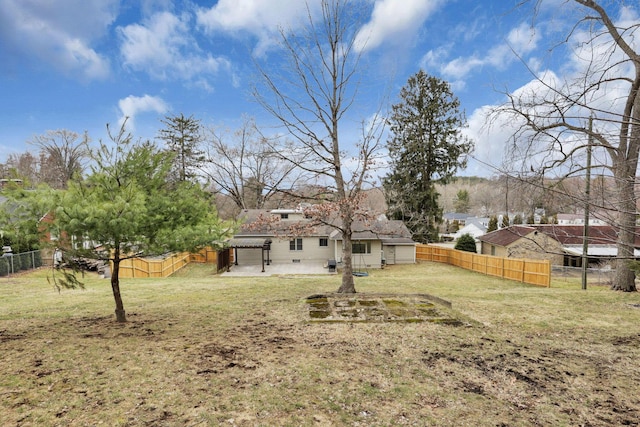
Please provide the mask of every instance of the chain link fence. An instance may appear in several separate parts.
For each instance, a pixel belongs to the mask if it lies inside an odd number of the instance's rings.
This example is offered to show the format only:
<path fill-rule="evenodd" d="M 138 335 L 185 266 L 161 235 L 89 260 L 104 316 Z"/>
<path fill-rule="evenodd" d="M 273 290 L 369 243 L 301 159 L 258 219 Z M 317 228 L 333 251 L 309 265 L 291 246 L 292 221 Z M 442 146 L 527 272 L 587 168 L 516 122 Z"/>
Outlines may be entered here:
<path fill-rule="evenodd" d="M 0 256 L 0 277 L 14 274 L 19 272 L 38 268 L 43 265 L 43 258 L 42 251 L 36 250 L 37 251 L 32 251 L 15 254 L 11 253 L 6 253 Z"/>
<path fill-rule="evenodd" d="M 609 286 L 612 284 L 615 273 L 615 269 L 608 266 L 603 267 L 593 267 L 587 268 L 587 283 L 593 285 L 598 285 Z M 553 265 L 552 268 L 552 275 L 553 279 L 558 280 L 558 279 L 567 282 L 575 282 L 580 283 L 582 278 L 582 273 L 583 269 L 580 267 L 573 267 Z"/>

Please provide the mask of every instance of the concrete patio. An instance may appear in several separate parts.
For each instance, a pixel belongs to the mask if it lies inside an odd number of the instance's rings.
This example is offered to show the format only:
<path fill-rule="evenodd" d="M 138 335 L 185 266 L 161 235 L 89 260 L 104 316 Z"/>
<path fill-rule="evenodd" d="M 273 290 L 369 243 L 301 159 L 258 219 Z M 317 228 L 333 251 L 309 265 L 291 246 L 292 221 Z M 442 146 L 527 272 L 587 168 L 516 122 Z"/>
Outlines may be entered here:
<path fill-rule="evenodd" d="M 262 266 L 258 264 L 256 265 L 232 265 L 230 271 L 228 272 L 221 273 L 222 276 L 246 276 L 244 277 L 252 276 L 261 277 L 277 275 L 322 275 L 337 274 L 334 272 L 329 272 L 329 268 L 325 267 L 322 263 L 285 263 L 274 264 L 264 266 L 265 271 L 262 273 Z"/>

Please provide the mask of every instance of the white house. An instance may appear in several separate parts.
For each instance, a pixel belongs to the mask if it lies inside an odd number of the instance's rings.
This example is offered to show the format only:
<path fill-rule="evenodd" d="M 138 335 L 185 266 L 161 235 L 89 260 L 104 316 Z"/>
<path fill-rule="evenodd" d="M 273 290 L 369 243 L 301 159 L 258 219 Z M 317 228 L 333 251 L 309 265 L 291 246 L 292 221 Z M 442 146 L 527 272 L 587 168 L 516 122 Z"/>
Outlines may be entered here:
<path fill-rule="evenodd" d="M 465 226 L 459 229 L 453 236 L 455 240 L 459 239 L 463 234 L 469 234 L 476 239 L 485 234 L 486 234 L 489 222 L 489 218 L 484 218 L 470 217 L 465 220 Z"/>
<path fill-rule="evenodd" d="M 311 225 L 311 219 L 305 216 L 305 209 L 244 210 L 238 218 L 243 222 L 241 229 L 229 242 L 229 246 L 234 249 L 235 265 L 255 265 L 275 263 L 327 264 L 334 260 L 338 265 L 342 262 L 343 246 L 341 233 L 330 225 Z M 352 258 L 354 269 L 363 268 L 381 268 L 387 264 L 415 263 L 415 244 L 410 233 L 402 221 L 390 220 L 382 216 L 365 224 L 356 221 L 352 229 Z"/>
<path fill-rule="evenodd" d="M 558 225 L 584 225 L 584 214 L 572 214 L 558 213 L 557 216 Z M 592 214 L 589 218 L 589 225 L 607 225 L 607 223 L 601 219 L 594 217 Z"/>

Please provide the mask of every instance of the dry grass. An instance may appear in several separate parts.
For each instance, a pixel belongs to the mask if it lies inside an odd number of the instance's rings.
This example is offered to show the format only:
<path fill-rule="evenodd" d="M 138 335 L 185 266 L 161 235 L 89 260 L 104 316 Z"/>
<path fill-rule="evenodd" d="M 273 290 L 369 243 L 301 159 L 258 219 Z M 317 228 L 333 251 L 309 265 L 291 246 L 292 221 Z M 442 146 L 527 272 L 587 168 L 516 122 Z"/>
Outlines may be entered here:
<path fill-rule="evenodd" d="M 89 277 L 86 290 L 56 292 L 46 281 L 44 272 L 0 280 L 0 417 L 3 425 L 12 425 L 231 426 L 390 426 L 394 425 L 439 426 L 592 426 L 637 425 L 640 415 L 640 369 L 637 362 L 640 355 L 640 295 L 617 293 L 594 287 L 585 292 L 572 284 L 544 289 L 498 280 L 444 265 L 425 263 L 370 272 L 370 277 L 357 278 L 357 290 L 368 293 L 427 293 L 451 301 L 455 312 L 478 323 L 462 327 L 423 323 L 309 323 L 305 297 L 336 290 L 340 277 L 225 278 L 212 275 L 208 267 L 196 266 L 171 279 L 125 279 L 122 286 L 129 322 L 121 326 L 112 320 L 113 304 L 108 281 Z"/>

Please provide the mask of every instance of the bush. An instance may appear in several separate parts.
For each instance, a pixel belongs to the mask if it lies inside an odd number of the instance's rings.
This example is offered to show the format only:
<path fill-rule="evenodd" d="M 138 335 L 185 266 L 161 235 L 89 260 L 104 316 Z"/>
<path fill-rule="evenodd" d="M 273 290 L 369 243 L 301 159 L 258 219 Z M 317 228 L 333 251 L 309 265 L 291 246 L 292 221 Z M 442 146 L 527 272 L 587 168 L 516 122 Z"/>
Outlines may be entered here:
<path fill-rule="evenodd" d="M 9 274 L 10 263 L 9 265 L 10 259 L 9 257 L 0 257 L 0 277 L 5 276 Z"/>
<path fill-rule="evenodd" d="M 32 254 L 31 252 L 27 252 L 25 253 L 18 254 L 19 260 L 20 258 L 20 269 L 23 270 L 33 269 Z"/>
<path fill-rule="evenodd" d="M 41 251 L 39 250 L 38 250 L 34 252 L 34 266 L 32 267 L 36 268 L 41 267 L 43 264 Z"/>
<path fill-rule="evenodd" d="M 12 274 L 18 272 L 21 268 L 21 260 L 19 256 L 15 254 L 14 254 L 9 257 L 7 257 L 7 259 L 9 263 L 9 273 Z"/>
<path fill-rule="evenodd" d="M 455 245 L 454 249 L 459 250 L 476 253 L 477 252 L 475 239 L 468 233 L 464 233 L 458 240 Z"/>

